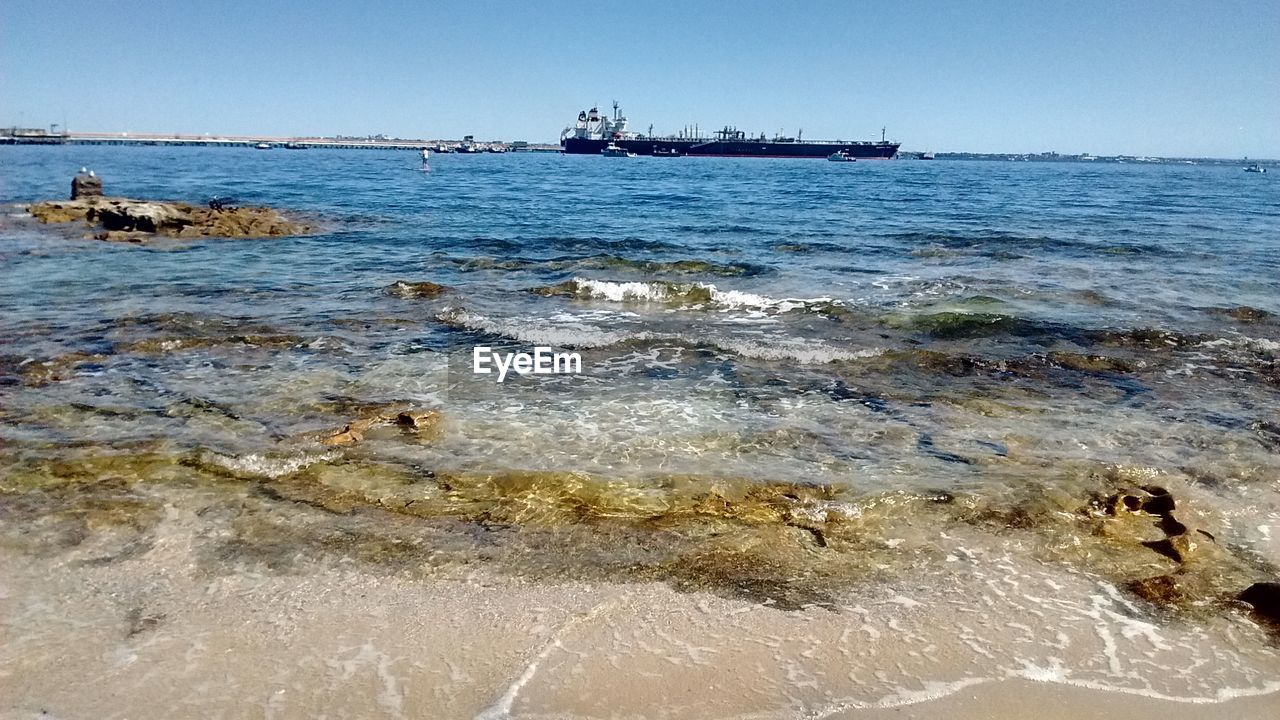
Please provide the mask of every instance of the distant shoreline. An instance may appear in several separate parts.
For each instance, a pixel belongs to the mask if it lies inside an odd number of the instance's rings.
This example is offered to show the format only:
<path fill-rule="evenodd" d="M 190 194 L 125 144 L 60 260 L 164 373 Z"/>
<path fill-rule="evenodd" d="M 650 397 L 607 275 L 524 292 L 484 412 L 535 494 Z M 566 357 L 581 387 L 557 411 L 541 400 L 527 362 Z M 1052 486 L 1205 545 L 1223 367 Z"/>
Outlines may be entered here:
<path fill-rule="evenodd" d="M 142 146 L 253 147 L 264 143 L 274 147 L 299 146 L 294 148 L 412 150 L 435 147 L 440 144 L 457 146 L 463 140 L 389 138 L 381 136 L 284 137 L 240 135 L 203 135 L 118 132 L 112 133 L 91 132 L 47 133 L 41 130 L 24 131 L 19 128 L 0 128 L 0 145 L 97 145 Z M 1059 154 L 1054 152 L 1016 153 L 937 152 L 935 160 L 1023 161 L 1040 162 L 1075 162 L 1129 164 L 1222 164 L 1257 163 L 1267 165 L 1280 165 L 1280 160 L 1267 158 L 1160 157 L 1154 156 L 1126 155 Z M 560 152 L 560 144 L 501 140 L 493 140 L 486 143 L 505 147 L 512 152 Z M 925 151 L 919 150 L 900 150 L 898 159 L 915 160 Z"/>
<path fill-rule="evenodd" d="M 262 144 L 283 148 L 290 145 L 294 149 L 360 149 L 415 150 L 443 143 L 457 145 L 461 140 L 388 138 L 380 136 L 358 137 L 343 136 L 323 137 L 289 137 L 230 135 L 201 135 L 138 133 L 99 133 L 93 132 L 53 133 L 8 128 L 0 130 L 0 145 L 97 145 L 142 146 L 253 147 Z M 507 147 L 509 151 L 559 151 L 559 145 L 544 143 L 529 143 L 518 141 L 492 141 Z"/>

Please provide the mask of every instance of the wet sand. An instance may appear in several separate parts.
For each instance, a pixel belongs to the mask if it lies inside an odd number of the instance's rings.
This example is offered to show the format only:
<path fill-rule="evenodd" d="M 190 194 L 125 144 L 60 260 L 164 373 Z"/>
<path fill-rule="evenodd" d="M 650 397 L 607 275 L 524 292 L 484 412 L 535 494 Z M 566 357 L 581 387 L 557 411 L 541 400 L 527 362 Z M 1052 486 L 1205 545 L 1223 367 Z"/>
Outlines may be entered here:
<path fill-rule="evenodd" d="M 198 555 L 217 530 L 193 510 L 169 504 L 147 551 L 109 563 L 95 562 L 109 538 L 91 539 L 58 558 L 0 555 L 0 717 L 113 718 L 227 717 L 436 718 L 980 718 L 1025 717 L 1030 707 L 1042 718 L 1264 718 L 1280 710 L 1280 694 L 1233 697 L 1229 665 L 1197 654 L 1196 632 L 1133 622 L 1112 635 L 1106 604 L 1097 624 L 1054 623 L 1046 641 L 1025 609 L 1028 626 L 1008 620 L 1033 589 L 1016 599 L 973 568 L 957 573 L 945 590 L 899 583 L 843 598 L 836 608 L 788 610 L 702 592 L 679 592 L 662 583 L 526 582 L 476 565 L 389 572 L 345 559 L 295 566 L 289 571 L 210 572 Z M 1098 664 L 1136 676 L 1158 662 L 1182 669 L 1199 665 L 1223 702 L 1210 702 L 1207 690 L 1149 677 L 1125 692 L 1102 690 Z M 1093 594 L 1093 580 L 1082 576 L 1043 608 Z M 1240 677 L 1241 694 L 1280 690 L 1280 678 Z M 1036 661 L 1052 645 L 1051 660 Z"/>
<path fill-rule="evenodd" d="M 1167 720 L 1200 720 L 1208 718 L 1230 718 L 1242 720 L 1270 720 L 1280 709 L 1280 700 L 1273 696 L 1240 698 L 1210 705 L 1172 702 L 1090 689 L 1021 680 L 1007 680 L 968 688 L 940 699 L 909 706 L 851 712 L 831 717 L 855 720 L 903 720 L 945 718 L 953 720 L 979 720 L 1035 717 L 1042 720 L 1144 720 L 1157 717 Z"/>

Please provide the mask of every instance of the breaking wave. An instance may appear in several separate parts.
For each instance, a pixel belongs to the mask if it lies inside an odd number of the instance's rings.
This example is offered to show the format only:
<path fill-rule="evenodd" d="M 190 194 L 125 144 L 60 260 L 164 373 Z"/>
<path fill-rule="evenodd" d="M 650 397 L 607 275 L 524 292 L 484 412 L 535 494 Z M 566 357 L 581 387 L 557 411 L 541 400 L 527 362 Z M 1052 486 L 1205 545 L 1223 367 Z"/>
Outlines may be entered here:
<path fill-rule="evenodd" d="M 588 300 L 603 300 L 611 302 L 655 303 L 691 309 L 706 308 L 726 310 L 742 309 L 779 313 L 801 310 L 824 312 L 841 304 L 832 298 L 774 298 L 764 295 L 734 290 L 723 290 L 711 283 L 680 283 L 665 281 L 623 282 L 599 280 L 576 277 L 563 283 L 530 289 L 535 294 L 551 297 L 559 296 Z"/>
<path fill-rule="evenodd" d="M 455 329 L 489 334 L 526 344 L 579 349 L 613 349 L 635 351 L 640 346 L 659 346 L 717 351 L 742 358 L 767 361 L 789 361 L 807 365 L 815 365 L 877 357 L 886 351 L 882 348 L 840 348 L 818 340 L 780 337 L 763 342 L 723 337 L 703 337 L 672 332 L 604 330 L 571 316 L 552 320 L 529 318 L 496 319 L 482 314 L 460 309 L 449 309 L 437 316 L 437 320 Z"/>

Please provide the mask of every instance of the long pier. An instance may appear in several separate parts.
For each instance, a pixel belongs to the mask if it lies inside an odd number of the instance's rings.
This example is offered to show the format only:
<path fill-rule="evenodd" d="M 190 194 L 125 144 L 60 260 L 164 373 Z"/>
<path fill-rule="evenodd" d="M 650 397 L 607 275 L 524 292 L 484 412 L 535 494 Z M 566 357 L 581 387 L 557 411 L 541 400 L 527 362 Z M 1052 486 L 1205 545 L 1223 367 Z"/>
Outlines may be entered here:
<path fill-rule="evenodd" d="M 385 139 L 243 136 L 171 135 L 127 133 L 82 133 L 43 134 L 30 133 L 0 134 L 0 144 L 25 145 L 93 145 L 148 146 L 249 147 L 265 144 L 274 148 L 309 149 L 417 150 L 434 147 L 439 143 L 455 146 L 461 141 L 404 139 Z M 559 151 L 559 145 L 527 144 L 496 141 L 490 144 L 502 145 L 509 151 Z"/>

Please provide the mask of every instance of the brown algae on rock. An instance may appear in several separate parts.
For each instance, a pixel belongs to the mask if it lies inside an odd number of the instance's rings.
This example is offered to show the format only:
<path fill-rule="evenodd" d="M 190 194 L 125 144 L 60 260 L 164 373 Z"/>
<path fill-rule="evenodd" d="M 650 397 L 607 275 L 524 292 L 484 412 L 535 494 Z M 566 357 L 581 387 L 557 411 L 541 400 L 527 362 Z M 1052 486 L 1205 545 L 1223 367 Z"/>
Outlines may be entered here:
<path fill-rule="evenodd" d="M 889 492 L 865 494 L 826 484 L 769 483 L 751 479 L 677 475 L 624 479 L 568 472 L 426 470 L 342 455 L 253 460 L 208 453 L 118 455 L 11 464 L 0 488 L 8 517 L 43 518 L 23 544 L 29 549 L 77 546 L 103 527 L 128 527 L 138 537 L 156 520 L 157 493 L 167 487 L 221 486 L 251 492 L 274 519 L 235 539 L 235 556 L 276 555 L 294 541 L 318 558 L 338 546 L 368 560 L 394 556 L 398 565 L 426 560 L 430 550 L 379 537 L 376 523 L 366 526 L 358 543 L 333 545 L 351 519 L 374 511 L 404 518 L 388 527 L 393 536 L 420 523 L 452 538 L 452 548 L 469 547 L 518 574 L 661 580 L 680 588 L 706 590 L 786 607 L 831 604 L 839 594 L 874 578 L 905 577 L 937 566 L 953 549 L 936 534 L 979 532 L 991 542 L 1030 545 L 1043 561 L 1068 564 L 1107 578 L 1136 597 L 1179 612 L 1213 613 L 1266 571 L 1265 565 L 1217 542 L 1215 529 L 1196 527 L 1203 520 L 1165 485 L 1152 485 L 1150 476 L 1120 468 L 1092 473 L 1075 481 L 1029 485 L 1020 493 Z M 392 430 L 402 423 L 432 428 L 439 415 L 388 412 L 369 418 Z M 291 533 L 289 518 L 308 509 L 323 513 L 308 519 L 306 533 Z M 267 528 L 270 548 L 252 550 Z M 456 562 L 468 555 L 461 551 L 448 554 Z"/>

